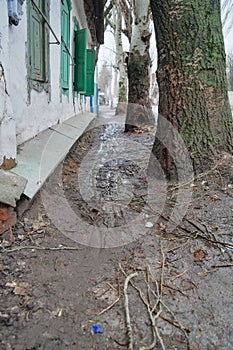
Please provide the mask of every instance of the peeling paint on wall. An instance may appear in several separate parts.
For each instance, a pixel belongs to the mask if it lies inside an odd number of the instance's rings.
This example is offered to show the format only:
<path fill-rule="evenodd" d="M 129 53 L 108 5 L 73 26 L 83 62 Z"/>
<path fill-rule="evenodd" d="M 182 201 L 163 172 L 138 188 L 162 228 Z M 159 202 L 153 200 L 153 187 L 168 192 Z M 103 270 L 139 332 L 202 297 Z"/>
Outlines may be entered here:
<path fill-rule="evenodd" d="M 3 161 L 1 165 L 0 164 L 0 169 L 7 170 L 11 169 L 16 166 L 17 162 L 16 164 L 16 159 L 10 158 L 6 158 L 6 156 L 4 156 L 3 159 Z"/>
<path fill-rule="evenodd" d="M 72 67 L 70 64 L 69 100 L 66 95 L 60 96 L 60 65 L 61 47 L 56 45 L 52 45 L 54 39 L 52 34 L 49 32 L 49 48 L 50 53 L 49 66 L 49 83 L 52 89 L 48 91 L 38 91 L 34 88 L 30 90 L 30 102 L 28 98 L 28 83 L 29 69 L 28 64 L 29 60 L 28 43 L 28 14 L 26 10 L 26 6 L 29 2 L 24 1 L 23 8 L 24 14 L 18 26 L 9 26 L 7 7 L 7 0 L 1 5 L 0 18 L 0 61 L 4 69 L 4 78 L 0 79 L 0 165 L 5 159 L 7 160 L 16 158 L 15 150 L 17 145 L 21 144 L 35 136 L 42 131 L 77 114 L 77 116 L 84 111 L 89 111 L 89 98 L 84 99 L 77 94 L 73 94 Z M 61 23 L 60 19 L 61 11 L 61 5 L 60 1 L 54 1 L 50 0 L 50 13 L 53 14 L 50 18 L 50 25 L 58 38 L 61 38 Z M 72 4 L 71 17 L 77 19 L 81 28 L 87 28 L 87 22 L 84 9 L 84 0 L 77 1 L 71 0 Z M 70 32 L 70 50 L 73 54 L 74 42 L 74 35 L 75 21 L 71 21 Z M 88 29 L 87 48 L 92 47 L 92 38 Z"/>
<path fill-rule="evenodd" d="M 15 121 L 13 115 L 12 108 L 9 96 L 7 92 L 5 83 L 3 79 L 4 75 L 0 80 L 0 167 L 6 170 L 11 168 L 16 165 L 16 142 Z"/>
<path fill-rule="evenodd" d="M 8 22 L 7 2 L 5 2 L 5 7 L 2 3 L 0 14 L 0 164 L 4 169 L 8 169 L 15 166 L 16 160 L 16 141 L 15 120 L 12 107 L 11 100 L 9 94 L 10 67 L 9 44 L 9 36 L 10 30 Z"/>

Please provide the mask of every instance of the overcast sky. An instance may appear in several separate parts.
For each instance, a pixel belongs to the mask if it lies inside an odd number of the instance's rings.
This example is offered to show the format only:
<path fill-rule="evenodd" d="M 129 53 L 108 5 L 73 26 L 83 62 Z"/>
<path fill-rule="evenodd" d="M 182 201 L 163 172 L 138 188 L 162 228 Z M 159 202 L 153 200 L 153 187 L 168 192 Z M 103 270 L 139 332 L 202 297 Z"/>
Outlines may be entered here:
<path fill-rule="evenodd" d="M 233 27 L 230 32 L 226 35 L 224 36 L 225 44 L 226 53 L 229 53 L 233 51 Z"/>

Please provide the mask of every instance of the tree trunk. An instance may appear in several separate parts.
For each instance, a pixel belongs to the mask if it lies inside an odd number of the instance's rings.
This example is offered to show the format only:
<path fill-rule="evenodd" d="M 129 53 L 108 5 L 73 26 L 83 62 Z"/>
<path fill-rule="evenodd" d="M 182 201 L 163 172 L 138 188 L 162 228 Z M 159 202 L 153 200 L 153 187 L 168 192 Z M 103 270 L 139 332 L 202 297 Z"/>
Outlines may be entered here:
<path fill-rule="evenodd" d="M 126 68 L 124 64 L 123 50 L 122 39 L 122 16 L 118 0 L 116 3 L 116 13 L 115 30 L 115 34 L 116 56 L 116 66 L 118 70 L 119 74 L 118 93 L 118 104 L 116 110 L 116 115 L 121 114 L 126 112 L 127 90 L 127 77 Z"/>
<path fill-rule="evenodd" d="M 193 2 L 188 0 L 151 0 L 151 5 L 155 27 L 158 53 L 158 66 L 157 75 L 159 90 L 159 114 L 157 134 L 153 148 L 153 153 L 160 162 L 167 176 L 171 176 L 175 171 L 175 167 L 170 150 L 175 148 L 180 149 L 176 139 L 172 139 L 172 135 L 167 135 L 167 131 L 162 130 L 162 117 L 169 121 L 172 125 L 178 131 L 186 146 L 192 159 L 195 169 L 201 170 L 206 160 L 206 156 L 217 148 L 232 150 L 232 118 L 227 91 L 226 67 L 220 8 L 220 0 L 198 0 Z M 162 141 L 165 135 L 169 140 L 170 148 L 164 145 Z"/>
<path fill-rule="evenodd" d="M 154 125 L 154 119 L 151 107 L 151 104 L 149 96 L 150 84 L 150 68 L 151 62 L 149 52 L 150 37 L 151 35 L 149 28 L 150 19 L 149 0 L 132 0 L 133 10 L 133 15 L 132 34 L 130 46 L 130 50 L 128 64 L 128 82 L 129 86 L 127 116 L 126 118 L 125 131 L 130 131 L 134 129 L 148 127 L 146 126 Z"/>

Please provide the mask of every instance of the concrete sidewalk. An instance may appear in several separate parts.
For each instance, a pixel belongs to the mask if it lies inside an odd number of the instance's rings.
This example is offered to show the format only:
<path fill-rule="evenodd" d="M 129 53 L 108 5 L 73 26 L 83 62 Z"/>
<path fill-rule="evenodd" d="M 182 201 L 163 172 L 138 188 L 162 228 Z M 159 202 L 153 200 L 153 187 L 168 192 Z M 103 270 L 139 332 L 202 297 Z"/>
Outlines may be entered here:
<path fill-rule="evenodd" d="M 11 172 L 20 176 L 28 181 L 23 193 L 29 198 L 33 198 L 46 180 L 58 165 L 65 157 L 76 140 L 81 136 L 95 116 L 93 113 L 83 113 L 70 118 L 61 124 L 58 124 L 42 132 L 32 139 L 23 144 L 18 147 L 17 162 L 17 166 L 11 170 Z"/>

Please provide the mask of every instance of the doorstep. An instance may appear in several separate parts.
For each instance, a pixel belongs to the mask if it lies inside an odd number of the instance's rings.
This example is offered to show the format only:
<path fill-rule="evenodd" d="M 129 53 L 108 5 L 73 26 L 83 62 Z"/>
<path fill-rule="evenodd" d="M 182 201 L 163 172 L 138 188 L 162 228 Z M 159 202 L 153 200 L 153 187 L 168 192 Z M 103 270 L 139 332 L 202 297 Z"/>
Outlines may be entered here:
<path fill-rule="evenodd" d="M 31 200 L 39 190 L 50 175 L 66 156 L 77 139 L 84 133 L 91 121 L 95 118 L 95 114 L 86 112 L 84 112 L 68 119 L 62 123 L 49 128 L 18 147 L 17 156 L 17 165 L 10 171 L 26 179 L 27 183 L 23 193 L 26 196 Z"/>

